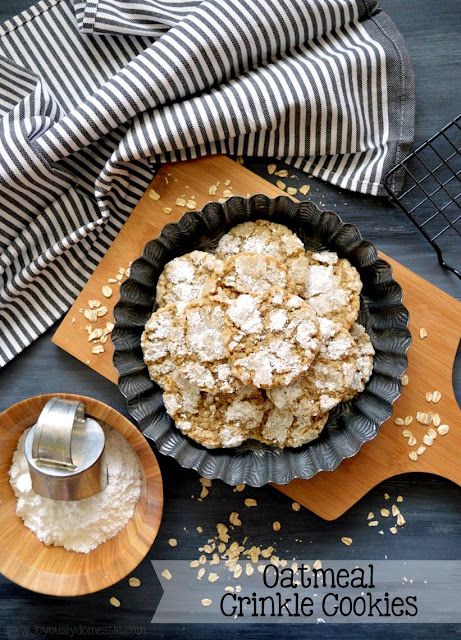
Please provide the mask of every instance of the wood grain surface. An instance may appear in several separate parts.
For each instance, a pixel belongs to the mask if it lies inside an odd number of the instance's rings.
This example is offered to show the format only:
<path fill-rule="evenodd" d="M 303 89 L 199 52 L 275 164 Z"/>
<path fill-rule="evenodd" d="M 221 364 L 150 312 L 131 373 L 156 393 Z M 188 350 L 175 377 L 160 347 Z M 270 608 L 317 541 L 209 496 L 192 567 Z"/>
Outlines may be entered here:
<path fill-rule="evenodd" d="M 325 519 L 336 519 L 374 486 L 388 477 L 410 471 L 433 472 L 461 485 L 461 467 L 456 463 L 461 454 L 461 415 L 452 389 L 452 369 L 461 334 L 461 304 L 395 261 L 383 255 L 392 264 L 395 277 L 403 288 L 405 303 L 410 312 L 410 324 L 413 340 L 409 355 L 409 384 L 396 404 L 393 416 L 383 425 L 377 438 L 363 446 L 358 455 L 342 463 L 336 471 L 321 473 L 311 480 L 298 480 L 278 488 Z M 219 182 L 218 192 L 213 198 L 219 198 L 226 189 L 232 189 L 233 194 L 246 196 L 258 193 L 274 196 L 284 194 L 278 188 L 235 162 L 221 155 L 164 166 L 155 178 L 54 335 L 52 341 L 112 381 L 117 382 L 117 374 L 112 364 L 113 348 L 108 341 L 103 354 L 92 354 L 85 327 L 88 323 L 81 312 L 92 298 L 102 300 L 111 312 L 118 298 L 118 285 L 112 284 L 114 294 L 107 300 L 101 294 L 102 288 L 121 266 L 125 266 L 140 255 L 147 241 L 157 237 L 165 224 L 179 219 L 187 209 L 175 204 L 177 197 L 194 198 L 198 209 L 210 200 L 209 187 Z M 436 440 L 416 462 L 409 458 L 410 449 L 400 429 L 394 423 L 395 416 L 414 416 L 411 428 L 420 446 L 428 427 L 418 424 L 415 417 L 418 411 L 430 411 L 439 413 L 443 422 L 452 427 L 449 434 Z M 428 404 L 425 399 L 426 393 L 438 389 L 443 397 L 438 404 Z M 423 340 L 418 337 L 421 326 L 427 330 L 429 336 Z M 107 319 L 106 315 L 100 322 L 102 327 Z"/>
<path fill-rule="evenodd" d="M 35 423 L 43 407 L 52 395 L 35 396 L 12 406 L 0 415 L 0 572 L 11 580 L 28 589 L 44 594 L 63 596 L 85 595 L 105 588 L 119 581 L 135 569 L 151 548 L 159 529 L 163 508 L 162 478 L 155 456 L 146 441 L 132 423 L 115 410 L 103 403 L 87 397 L 70 394 L 55 394 L 62 398 L 85 402 L 86 414 L 116 430 L 126 439 L 138 457 L 142 475 L 141 497 L 136 506 L 133 516 L 119 533 L 87 554 L 68 551 L 62 547 L 48 546 L 41 542 L 16 514 L 17 501 L 10 484 L 8 472 L 18 440 L 23 431 Z"/>

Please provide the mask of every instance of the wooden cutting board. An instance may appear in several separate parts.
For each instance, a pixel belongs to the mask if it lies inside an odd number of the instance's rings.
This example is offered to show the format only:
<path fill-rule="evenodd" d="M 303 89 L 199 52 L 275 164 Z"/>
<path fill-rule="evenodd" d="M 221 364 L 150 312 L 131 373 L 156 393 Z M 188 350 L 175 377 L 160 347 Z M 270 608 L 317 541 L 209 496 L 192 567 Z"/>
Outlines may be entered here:
<path fill-rule="evenodd" d="M 394 415 L 382 427 L 378 436 L 372 441 L 365 444 L 357 455 L 343 462 L 336 471 L 321 473 L 309 480 L 296 480 L 287 485 L 275 487 L 325 519 L 331 520 L 340 516 L 373 487 L 388 477 L 411 471 L 431 472 L 461 484 L 461 413 L 454 395 L 452 383 L 453 366 L 461 334 L 461 303 L 395 261 L 383 255 L 392 265 L 396 279 L 404 289 L 404 302 L 410 312 L 410 328 L 414 340 L 409 352 L 409 383 L 394 406 Z M 113 293 L 109 299 L 102 296 L 102 286 L 141 254 L 146 242 L 157 236 L 165 224 L 179 219 L 188 209 L 175 203 L 178 198 L 195 201 L 194 209 L 200 209 L 205 203 L 222 197 L 225 190 L 232 190 L 232 194 L 246 196 L 257 193 L 273 196 L 284 194 L 278 188 L 228 158 L 218 156 L 164 166 L 153 181 L 54 335 L 53 342 L 113 382 L 117 383 L 117 374 L 112 364 L 113 350 L 109 339 L 103 353 L 93 355 L 85 327 L 88 323 L 81 312 L 88 307 L 88 300 L 99 300 L 109 310 L 97 325 L 103 327 L 112 317 L 112 310 L 118 298 L 118 284 L 110 283 Z M 420 445 L 428 428 L 418 423 L 415 418 L 417 411 L 439 413 L 443 425 L 448 423 L 450 430 L 446 436 L 440 437 L 414 463 L 408 456 L 410 448 L 402 434 L 404 427 L 393 424 L 396 417 L 414 416 L 409 427 Z M 426 402 L 426 392 L 438 390 L 443 396 L 437 404 Z M 216 195 L 209 195 L 209 187 L 220 181 Z M 424 327 L 429 335 L 424 339 L 419 338 L 419 330 Z"/>

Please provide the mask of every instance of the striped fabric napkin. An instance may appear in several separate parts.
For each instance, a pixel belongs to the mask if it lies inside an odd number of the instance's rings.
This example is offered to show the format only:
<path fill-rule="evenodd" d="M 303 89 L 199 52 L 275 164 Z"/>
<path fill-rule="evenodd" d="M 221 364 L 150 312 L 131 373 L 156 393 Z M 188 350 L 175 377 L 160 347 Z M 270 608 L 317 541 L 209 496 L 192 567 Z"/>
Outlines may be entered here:
<path fill-rule="evenodd" d="M 0 365 L 5 364 L 53 324 L 70 306 L 149 183 L 158 163 L 218 153 L 274 158 L 347 189 L 375 195 L 383 194 L 382 181 L 387 171 L 409 150 L 414 130 L 414 96 L 412 66 L 400 33 L 373 0 L 118 0 L 44 0 L 0 27 Z"/>

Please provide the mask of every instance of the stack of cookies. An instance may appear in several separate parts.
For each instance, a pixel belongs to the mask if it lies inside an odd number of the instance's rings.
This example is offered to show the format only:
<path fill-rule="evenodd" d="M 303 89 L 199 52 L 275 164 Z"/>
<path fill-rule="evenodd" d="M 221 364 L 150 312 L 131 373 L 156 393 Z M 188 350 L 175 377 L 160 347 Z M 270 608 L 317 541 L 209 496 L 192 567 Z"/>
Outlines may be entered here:
<path fill-rule="evenodd" d="M 178 257 L 166 265 L 157 285 L 157 309 L 146 324 L 141 342 L 145 361 L 152 379 L 162 387 L 166 410 L 183 433 L 208 448 L 237 447 L 249 438 L 278 447 L 298 447 L 318 437 L 333 407 L 362 391 L 372 372 L 374 351 L 370 340 L 362 326 L 356 323 L 360 305 L 361 282 L 357 271 L 349 262 L 328 251 L 306 252 L 300 239 L 285 226 L 262 220 L 238 225 L 221 238 L 215 254 L 197 251 Z"/>

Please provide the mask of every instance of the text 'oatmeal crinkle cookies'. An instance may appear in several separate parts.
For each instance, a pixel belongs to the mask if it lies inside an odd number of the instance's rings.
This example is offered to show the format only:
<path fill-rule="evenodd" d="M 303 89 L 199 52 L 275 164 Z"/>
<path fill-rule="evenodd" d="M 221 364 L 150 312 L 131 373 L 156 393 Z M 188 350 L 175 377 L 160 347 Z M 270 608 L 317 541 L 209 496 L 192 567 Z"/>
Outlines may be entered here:
<path fill-rule="evenodd" d="M 220 239 L 216 252 L 217 257 L 223 259 L 241 253 L 263 254 L 284 260 L 287 258 L 299 256 L 304 254 L 304 247 L 302 242 L 296 234 L 283 225 L 261 219 L 254 222 L 245 222 L 234 227 Z"/>
<path fill-rule="evenodd" d="M 239 331 L 234 337 L 229 346 L 231 352 L 230 361 L 234 374 L 245 384 L 251 384 L 259 388 L 270 388 L 275 386 L 286 385 L 297 378 L 310 367 L 320 347 L 320 342 L 318 322 L 315 314 L 308 303 L 299 297 L 288 292 L 275 289 L 263 298 L 246 294 L 242 294 L 229 302 L 227 314 Z"/>

